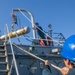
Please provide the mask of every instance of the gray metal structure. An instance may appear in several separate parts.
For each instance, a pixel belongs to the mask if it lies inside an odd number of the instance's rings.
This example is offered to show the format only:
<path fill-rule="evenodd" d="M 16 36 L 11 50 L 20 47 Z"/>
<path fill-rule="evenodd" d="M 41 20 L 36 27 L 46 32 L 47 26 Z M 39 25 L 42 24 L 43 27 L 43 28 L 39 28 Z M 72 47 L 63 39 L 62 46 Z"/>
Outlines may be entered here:
<path fill-rule="evenodd" d="M 2 41 L 5 39 L 1 39 L 0 42 L 0 60 L 1 58 L 0 63 L 0 67 L 1 65 L 0 70 L 0 75 L 42 75 L 43 70 L 44 72 L 45 67 L 44 62 L 38 59 L 33 57 L 33 56 L 30 55 L 25 52 L 26 51 L 30 53 L 35 55 L 36 56 L 45 60 L 49 60 L 50 62 L 51 63 L 61 68 L 62 66 L 63 68 L 64 64 L 62 58 L 59 53 L 61 51 L 62 47 L 60 46 L 54 46 L 56 45 L 52 46 L 51 45 L 49 46 L 42 46 L 39 44 L 35 44 L 38 43 L 39 43 L 39 38 L 37 41 L 36 36 L 36 32 L 35 28 L 33 15 L 27 10 L 21 9 L 17 8 L 19 9 L 13 9 L 13 13 L 16 12 L 20 12 L 24 15 L 22 12 L 27 12 L 31 17 L 31 21 L 30 21 L 32 25 L 33 34 L 33 38 L 32 45 L 23 45 L 17 44 L 13 45 L 15 44 L 11 42 L 11 35 L 10 37 L 9 32 L 8 32 L 8 36 L 6 35 L 5 34 L 3 38 L 7 39 L 6 38 L 10 40 L 10 41 L 8 44 L 6 41 Z M 51 70 L 51 75 L 61 75 L 60 71 L 58 70 L 52 66 L 50 66 Z M 17 37 L 18 35 L 16 33 L 16 30 L 15 33 L 16 35 L 14 36 Z M 50 34 L 52 35 L 52 29 Z M 49 41 L 52 41 L 53 40 L 54 42 L 53 38 L 52 40 Z M 24 50 L 19 49 L 22 48 Z M 51 38 L 53 37 L 48 36 Z M 8 28 L 6 29 L 8 30 Z M 19 46 L 20 48 L 18 48 Z M 5 70 L 4 68 L 5 66 Z M 3 60 L 5 61 L 2 61 Z"/>

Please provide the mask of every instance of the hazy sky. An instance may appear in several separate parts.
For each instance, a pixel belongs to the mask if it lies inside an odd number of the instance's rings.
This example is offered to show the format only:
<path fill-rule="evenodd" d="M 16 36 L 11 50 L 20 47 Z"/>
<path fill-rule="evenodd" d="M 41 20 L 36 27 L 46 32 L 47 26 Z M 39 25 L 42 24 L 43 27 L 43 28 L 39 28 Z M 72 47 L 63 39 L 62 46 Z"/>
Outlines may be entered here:
<path fill-rule="evenodd" d="M 0 26 L 1 34 L 5 34 L 4 33 L 5 24 L 8 24 L 10 29 L 11 29 L 12 19 L 11 17 L 12 9 L 16 8 L 20 8 L 29 10 L 33 15 L 34 16 L 34 20 L 35 22 L 39 22 L 39 23 L 45 31 L 48 31 L 48 25 L 50 24 L 52 25 L 53 33 L 55 32 L 58 33 L 63 33 L 63 34 L 66 38 L 70 36 L 71 35 L 75 34 L 75 0 L 0 0 Z M 25 25 L 30 26 L 23 22 L 21 24 L 23 25 L 20 25 L 24 27 L 24 25 L 27 26 Z"/>

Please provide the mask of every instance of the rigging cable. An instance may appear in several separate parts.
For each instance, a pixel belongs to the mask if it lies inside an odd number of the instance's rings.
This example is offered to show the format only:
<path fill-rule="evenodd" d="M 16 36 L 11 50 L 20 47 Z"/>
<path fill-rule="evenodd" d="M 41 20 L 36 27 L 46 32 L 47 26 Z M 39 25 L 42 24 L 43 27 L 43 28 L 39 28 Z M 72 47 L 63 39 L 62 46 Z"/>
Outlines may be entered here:
<path fill-rule="evenodd" d="M 18 9 L 25 18 L 30 22 L 32 21 L 21 11 L 18 7 Z"/>

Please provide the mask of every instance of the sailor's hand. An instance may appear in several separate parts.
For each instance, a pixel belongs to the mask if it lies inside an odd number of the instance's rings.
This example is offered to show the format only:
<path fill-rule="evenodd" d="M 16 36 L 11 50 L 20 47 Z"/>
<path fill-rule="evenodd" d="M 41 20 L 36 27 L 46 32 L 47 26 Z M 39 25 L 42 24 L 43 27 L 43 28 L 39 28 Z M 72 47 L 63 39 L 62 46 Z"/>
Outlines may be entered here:
<path fill-rule="evenodd" d="M 49 65 L 50 64 L 48 60 L 45 60 L 45 65 Z"/>
<path fill-rule="evenodd" d="M 67 75 L 69 70 L 67 67 L 63 67 L 62 69 L 61 67 L 61 72 L 63 75 Z"/>

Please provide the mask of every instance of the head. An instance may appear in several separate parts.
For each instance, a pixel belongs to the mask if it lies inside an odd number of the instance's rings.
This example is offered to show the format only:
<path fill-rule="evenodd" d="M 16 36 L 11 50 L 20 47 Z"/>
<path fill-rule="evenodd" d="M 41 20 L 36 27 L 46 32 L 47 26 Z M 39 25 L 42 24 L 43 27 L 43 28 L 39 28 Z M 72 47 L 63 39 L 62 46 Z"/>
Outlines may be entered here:
<path fill-rule="evenodd" d="M 75 62 L 75 35 L 70 36 L 68 39 L 67 38 L 63 46 L 61 53 L 60 53 L 64 59 L 64 62 L 67 67 L 69 67 L 73 66 L 73 65 Z"/>
<path fill-rule="evenodd" d="M 39 26 L 39 23 L 37 22 L 34 24 L 37 26 Z"/>

